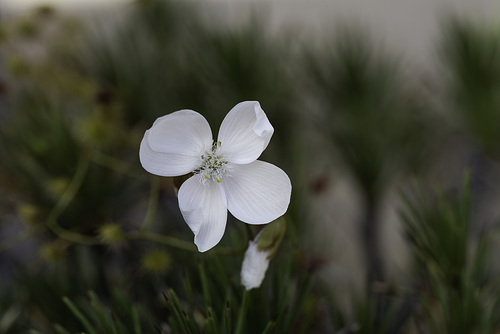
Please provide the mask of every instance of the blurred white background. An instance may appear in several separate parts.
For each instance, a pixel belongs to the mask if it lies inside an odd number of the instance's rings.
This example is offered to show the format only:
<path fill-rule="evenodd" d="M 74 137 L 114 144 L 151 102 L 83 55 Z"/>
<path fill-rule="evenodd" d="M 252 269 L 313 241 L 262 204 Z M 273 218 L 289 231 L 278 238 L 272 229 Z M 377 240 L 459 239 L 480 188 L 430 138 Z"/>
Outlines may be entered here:
<path fill-rule="evenodd" d="M 466 14 L 468 18 L 476 16 L 494 19 L 497 15 L 500 25 L 500 1 L 495 0 L 356 0 L 203 0 L 198 2 L 214 19 L 214 23 L 225 19 L 230 23 L 237 23 L 250 12 L 266 16 L 272 30 L 294 27 L 299 27 L 303 33 L 313 36 L 329 29 L 336 24 L 354 20 L 374 31 L 377 38 L 381 37 L 392 47 L 401 50 L 403 56 L 419 65 L 424 64 L 431 57 L 441 18 L 451 13 Z M 63 10 L 99 13 L 105 8 L 118 12 L 133 1 L 129 0 L 0 0 L 0 11 L 9 14 L 24 11 L 38 4 L 52 4 Z"/>

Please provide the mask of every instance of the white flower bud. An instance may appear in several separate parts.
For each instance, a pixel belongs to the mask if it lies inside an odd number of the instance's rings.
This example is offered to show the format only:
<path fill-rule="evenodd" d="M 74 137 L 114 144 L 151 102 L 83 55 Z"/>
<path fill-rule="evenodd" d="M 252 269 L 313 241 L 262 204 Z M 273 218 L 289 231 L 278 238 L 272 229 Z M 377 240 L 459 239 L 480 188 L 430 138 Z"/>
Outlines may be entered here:
<path fill-rule="evenodd" d="M 241 283 L 245 286 L 246 290 L 260 287 L 263 280 L 269 264 L 269 251 L 260 251 L 258 248 L 258 239 L 260 235 L 258 235 L 255 240 L 249 242 L 249 246 L 245 253 L 244 259 L 242 264 L 241 275 Z"/>

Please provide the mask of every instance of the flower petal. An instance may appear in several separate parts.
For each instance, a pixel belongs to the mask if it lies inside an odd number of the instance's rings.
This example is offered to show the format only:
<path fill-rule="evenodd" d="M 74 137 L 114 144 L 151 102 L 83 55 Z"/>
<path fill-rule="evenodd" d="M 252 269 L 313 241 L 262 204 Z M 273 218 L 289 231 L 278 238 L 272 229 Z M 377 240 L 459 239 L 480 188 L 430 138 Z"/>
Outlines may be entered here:
<path fill-rule="evenodd" d="M 270 140 L 274 130 L 258 101 L 246 101 L 238 104 L 227 114 L 222 123 L 218 135 L 218 139 L 222 144 L 225 156 L 230 162 L 238 164 L 245 164 L 255 161 L 262 153 L 267 146 Z"/>
<path fill-rule="evenodd" d="M 184 182 L 180 188 L 178 193 L 179 207 L 186 222 L 195 236 L 194 241 L 200 252 L 204 252 L 215 246 L 221 239 L 225 230 L 227 219 L 227 205 L 224 190 L 219 183 L 211 182 L 207 182 L 205 185 L 201 183 L 197 174 Z"/>
<path fill-rule="evenodd" d="M 150 132 L 148 129 L 145 134 L 140 146 L 140 150 L 139 155 L 141 163 L 144 169 L 153 174 L 163 176 L 178 176 L 186 174 L 196 169 L 199 165 L 199 158 L 197 157 L 177 154 L 171 154 L 153 151 L 148 143 L 148 139 Z"/>
<path fill-rule="evenodd" d="M 222 183 L 226 194 L 228 210 L 238 219 L 249 224 L 263 224 L 268 223 L 283 215 L 286 211 L 290 202 L 291 188 L 290 180 L 285 172 L 279 168 L 269 163 L 261 161 L 256 161 L 245 165 L 232 165 L 229 174 L 224 177 Z"/>
<path fill-rule="evenodd" d="M 180 110 L 157 119 L 149 130 L 147 130 L 141 143 L 139 155 L 142 166 L 150 173 L 163 176 L 177 176 L 186 174 L 198 168 L 200 164 L 201 154 L 210 149 L 212 142 L 212 135 L 210 127 L 208 123 L 203 116 L 196 112 L 191 110 Z"/>

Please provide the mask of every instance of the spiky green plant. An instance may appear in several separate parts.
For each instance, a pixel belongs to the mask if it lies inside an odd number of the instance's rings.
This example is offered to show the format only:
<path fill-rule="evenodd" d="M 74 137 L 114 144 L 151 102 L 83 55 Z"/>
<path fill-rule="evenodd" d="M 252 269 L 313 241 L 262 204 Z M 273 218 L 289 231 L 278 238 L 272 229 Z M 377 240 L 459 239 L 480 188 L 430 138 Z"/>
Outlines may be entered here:
<path fill-rule="evenodd" d="M 433 333 L 496 333 L 500 325 L 500 296 L 496 279 L 490 265 L 492 248 L 488 233 L 476 240 L 471 232 L 471 201 L 470 178 L 466 178 L 464 185 L 457 194 L 440 192 L 435 196 L 430 196 L 417 187 L 414 192 L 414 198 L 406 197 L 405 208 L 402 215 L 407 235 L 412 247 L 415 260 L 415 283 L 418 288 L 418 297 L 421 316 L 415 318 L 418 327 L 426 328 Z"/>

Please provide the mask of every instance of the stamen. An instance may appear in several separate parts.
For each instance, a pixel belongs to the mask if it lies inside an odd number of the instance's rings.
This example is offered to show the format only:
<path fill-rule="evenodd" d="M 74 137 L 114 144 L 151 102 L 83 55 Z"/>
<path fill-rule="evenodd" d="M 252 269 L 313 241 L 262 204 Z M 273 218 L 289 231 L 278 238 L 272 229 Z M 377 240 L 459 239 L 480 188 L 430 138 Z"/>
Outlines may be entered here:
<path fill-rule="evenodd" d="M 226 166 L 228 162 L 224 159 L 224 155 L 221 149 L 221 141 L 216 141 L 212 146 L 211 150 L 208 151 L 201 155 L 201 163 L 199 168 L 195 170 L 195 174 L 201 174 L 200 181 L 204 184 L 212 180 L 218 183 L 222 183 L 223 176 L 227 171 Z"/>

